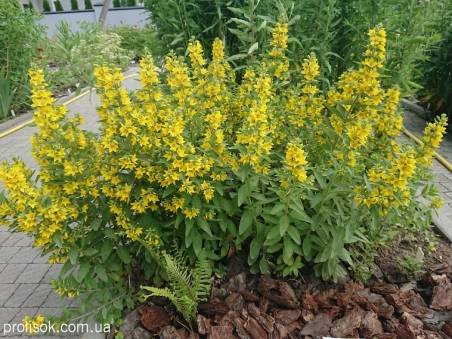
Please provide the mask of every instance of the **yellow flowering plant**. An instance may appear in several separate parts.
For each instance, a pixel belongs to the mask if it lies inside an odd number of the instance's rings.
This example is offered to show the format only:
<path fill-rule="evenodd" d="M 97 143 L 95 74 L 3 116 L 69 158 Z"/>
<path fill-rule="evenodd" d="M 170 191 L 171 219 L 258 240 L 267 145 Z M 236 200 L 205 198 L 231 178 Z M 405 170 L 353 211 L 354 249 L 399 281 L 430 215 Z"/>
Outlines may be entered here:
<path fill-rule="evenodd" d="M 429 184 L 431 159 L 444 131 L 445 116 L 427 127 L 422 146 L 395 143 L 401 132 L 403 114 L 399 107 L 398 89 L 380 87 L 379 73 L 384 61 L 385 31 L 378 26 L 367 33 L 370 41 L 359 69 L 343 74 L 326 96 L 318 88 L 319 65 L 313 53 L 301 65 L 301 83 L 290 83 L 287 55 L 287 23 L 276 24 L 268 53 L 246 70 L 240 84 L 236 84 L 234 72 L 226 61 L 221 40 L 214 41 L 211 62 L 205 60 L 200 43 L 192 39 L 188 47 L 189 63 L 172 53 L 166 57 L 166 83 L 160 83 L 150 55 L 140 62 L 141 89 L 131 93 L 122 88 L 122 75 L 119 69 L 102 66 L 95 69 L 101 126 L 99 134 L 83 131 L 81 117 L 67 118 L 65 107 L 54 104 L 40 70 L 30 70 L 36 123 L 40 130 L 32 139 L 34 157 L 40 166 L 37 178 L 19 159 L 2 164 L 0 171 L 7 193 L 0 196 L 0 218 L 14 231 L 27 232 L 44 254 L 51 252 L 50 262 L 65 262 L 60 277 L 51 284 L 63 296 L 83 295 L 79 313 L 99 309 L 98 320 L 106 322 L 118 317 L 123 306 L 133 307 L 134 299 L 131 275 L 135 273 L 157 280 L 165 275 L 146 248 L 156 244 L 167 252 L 175 242 L 193 264 L 203 249 L 209 259 L 218 260 L 235 251 L 244 252 L 252 273 L 295 275 L 308 262 L 319 277 L 336 279 L 346 273 L 346 267 L 362 274 L 364 266 L 372 264 L 377 248 L 386 244 L 410 222 L 422 229 L 429 224 L 432 209 L 441 206 L 436 189 Z M 432 203 L 426 207 L 416 200 L 418 188 L 425 186 L 422 195 Z M 80 265 L 76 277 L 63 275 L 76 265 Z"/>

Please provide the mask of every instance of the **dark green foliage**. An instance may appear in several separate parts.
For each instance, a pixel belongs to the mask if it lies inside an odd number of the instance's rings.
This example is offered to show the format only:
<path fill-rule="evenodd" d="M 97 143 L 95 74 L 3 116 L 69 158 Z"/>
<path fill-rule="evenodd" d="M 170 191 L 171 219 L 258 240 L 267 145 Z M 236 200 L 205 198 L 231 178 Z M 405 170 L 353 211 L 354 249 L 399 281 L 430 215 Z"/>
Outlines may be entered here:
<path fill-rule="evenodd" d="M 93 4 L 92 6 L 91 0 L 84 0 L 85 5 L 85 9 L 93 9 Z"/>
<path fill-rule="evenodd" d="M 30 10 L 34 10 L 34 7 L 31 1 L 32 0 L 30 0 L 28 4 L 28 9 Z"/>
<path fill-rule="evenodd" d="M 447 113 L 449 118 L 449 125 L 451 124 L 452 108 L 452 17 L 452 2 L 444 2 L 444 7 L 441 13 L 436 29 L 443 34 L 437 47 L 428 54 L 429 60 L 425 62 L 421 65 L 421 69 L 420 82 L 423 87 L 421 94 L 429 109 L 438 114 Z"/>
<path fill-rule="evenodd" d="M 61 0 L 57 0 L 55 4 L 55 10 L 58 11 L 64 11 L 63 7 L 60 1 Z"/>
<path fill-rule="evenodd" d="M 119 0 L 113 0 L 113 6 L 114 8 L 118 8 L 121 7 L 121 1 Z"/>
<path fill-rule="evenodd" d="M 0 3 L 0 16 L 1 20 L 0 29 L 0 70 L 2 70 L 2 76 L 0 76 L 0 106 L 5 107 L 0 109 L 0 119 L 9 115 L 11 110 L 17 111 L 22 108 L 25 108 L 30 101 L 29 97 L 30 93 L 30 87 L 27 73 L 31 63 L 36 60 L 37 51 L 36 47 L 42 43 L 42 36 L 44 31 L 44 27 L 36 23 L 42 18 L 42 15 L 33 10 L 22 11 L 17 0 L 2 0 Z"/>
<path fill-rule="evenodd" d="M 289 43 L 290 57 L 293 63 L 299 66 L 311 52 L 315 52 L 321 68 L 322 84 L 324 92 L 333 85 L 332 81 L 363 58 L 362 48 L 365 44 L 368 29 L 381 22 L 388 33 L 387 68 L 384 73 L 384 81 L 386 85 L 399 85 L 404 94 L 412 93 L 421 88 L 413 82 L 419 63 L 426 59 L 426 54 L 438 40 L 439 36 L 433 27 L 440 11 L 437 1 L 399 0 L 355 0 L 307 0 L 294 2 L 290 0 L 267 1 L 247 0 L 170 0 L 166 1 L 154 0 L 145 0 L 145 4 L 150 14 L 151 21 L 157 26 L 160 38 L 168 51 L 172 49 L 180 53 L 185 53 L 190 37 L 194 35 L 206 49 L 217 36 L 224 41 L 229 59 L 235 66 L 241 68 L 256 60 L 253 54 L 264 53 L 270 34 L 270 27 L 274 25 L 281 13 L 286 17 L 289 24 Z M 206 57 L 210 56 L 210 50 L 206 50 Z"/>
<path fill-rule="evenodd" d="M 136 0 L 127 0 L 127 6 L 130 7 L 135 7 L 136 5 Z"/>
<path fill-rule="evenodd" d="M 43 3 L 43 12 L 50 12 L 51 10 L 50 5 L 48 1 L 49 0 L 44 0 Z"/>
<path fill-rule="evenodd" d="M 78 9 L 78 4 L 77 0 L 71 0 L 71 10 L 78 10 L 79 8 Z"/>

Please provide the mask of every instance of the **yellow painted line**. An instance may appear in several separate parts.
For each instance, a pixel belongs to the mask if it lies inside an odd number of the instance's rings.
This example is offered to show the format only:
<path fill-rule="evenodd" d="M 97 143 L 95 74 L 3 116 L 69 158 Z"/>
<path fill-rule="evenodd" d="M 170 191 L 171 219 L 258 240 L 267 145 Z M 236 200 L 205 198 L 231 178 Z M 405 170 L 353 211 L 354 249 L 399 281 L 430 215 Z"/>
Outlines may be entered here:
<path fill-rule="evenodd" d="M 436 152 L 434 152 L 434 155 L 436 159 L 450 171 L 452 172 L 452 164 L 449 163 L 446 159 Z M 420 140 L 414 135 L 403 127 L 402 130 L 404 134 L 421 146 L 423 145 L 422 141 Z"/>
<path fill-rule="evenodd" d="M 5 132 L 0 134 L 0 139 L 17 131 L 21 129 L 34 121 L 34 117 L 24 123 L 13 128 Z M 69 100 L 62 104 L 66 106 L 83 97 L 91 93 L 94 88 L 95 90 L 95 86 L 93 89 L 88 90 Z M 134 77 L 138 76 L 140 74 L 138 73 L 134 73 L 134 74 L 126 76 L 122 79 L 125 80 Z"/>

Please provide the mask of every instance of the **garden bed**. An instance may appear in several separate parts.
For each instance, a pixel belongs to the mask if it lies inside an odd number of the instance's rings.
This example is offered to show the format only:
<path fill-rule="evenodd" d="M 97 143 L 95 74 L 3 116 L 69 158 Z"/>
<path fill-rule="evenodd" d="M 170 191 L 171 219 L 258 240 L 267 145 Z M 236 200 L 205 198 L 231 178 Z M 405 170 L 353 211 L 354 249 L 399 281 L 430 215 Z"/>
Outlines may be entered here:
<path fill-rule="evenodd" d="M 190 331 L 189 327 L 176 312 L 174 307 L 167 299 L 154 297 L 133 311 L 125 311 L 122 325 L 118 330 L 127 338 L 150 338 L 157 335 L 164 339 L 213 338 L 318 338 L 322 337 L 401 338 L 452 338 L 452 332 L 452 248 L 449 241 L 437 235 L 430 234 L 428 238 L 437 237 L 434 246 L 418 233 L 412 237 L 404 236 L 396 240 L 393 246 L 378 259 L 372 277 L 363 283 L 353 281 L 352 274 L 342 279 L 336 284 L 325 282 L 313 275 L 308 267 L 298 279 L 272 279 L 266 276 L 252 275 L 243 260 L 237 257 L 230 258 L 226 276 L 213 282 L 210 299 L 199 305 L 194 331 Z M 415 256 L 419 246 L 425 253 L 422 268 L 425 272 L 421 274 L 417 272 L 414 279 L 401 272 L 407 269 L 398 260 L 406 255 Z M 399 279 L 400 284 L 392 284 L 389 280 Z M 107 338 L 114 338 L 113 331 Z"/>

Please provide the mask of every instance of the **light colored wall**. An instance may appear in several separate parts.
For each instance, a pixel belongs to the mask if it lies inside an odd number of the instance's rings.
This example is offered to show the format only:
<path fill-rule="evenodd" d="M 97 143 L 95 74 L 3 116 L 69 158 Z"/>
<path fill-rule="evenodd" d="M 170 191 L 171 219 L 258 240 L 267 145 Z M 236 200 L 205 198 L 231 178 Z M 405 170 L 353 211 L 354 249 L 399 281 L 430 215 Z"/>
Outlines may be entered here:
<path fill-rule="evenodd" d="M 78 22 L 83 21 L 94 22 L 98 22 L 102 7 L 102 5 L 93 5 L 94 9 L 92 10 L 67 11 L 61 12 L 55 12 L 43 13 L 44 17 L 39 23 L 48 26 L 47 35 L 48 37 L 52 37 L 55 35 L 56 25 L 59 21 L 64 20 L 68 22 L 73 30 L 79 31 L 80 29 Z M 136 25 L 143 27 L 146 23 L 146 19 L 149 15 L 143 7 L 134 7 L 132 8 L 110 8 L 108 12 L 106 21 L 107 25 L 118 26 L 123 24 Z"/>

